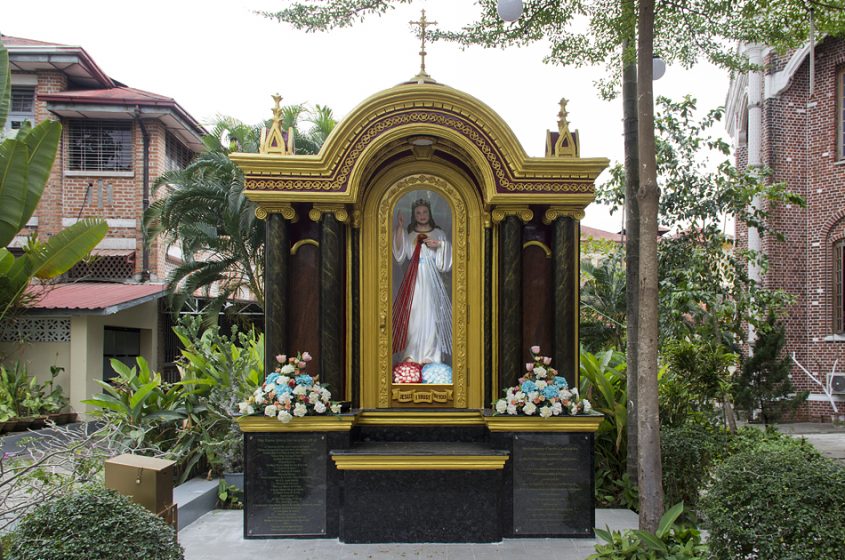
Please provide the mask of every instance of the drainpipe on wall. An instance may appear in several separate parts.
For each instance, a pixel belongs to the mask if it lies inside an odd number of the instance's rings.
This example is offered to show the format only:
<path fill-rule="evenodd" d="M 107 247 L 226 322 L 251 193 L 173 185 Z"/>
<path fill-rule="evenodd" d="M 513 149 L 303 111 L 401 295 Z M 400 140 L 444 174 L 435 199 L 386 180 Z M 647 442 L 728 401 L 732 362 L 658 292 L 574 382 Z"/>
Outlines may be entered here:
<path fill-rule="evenodd" d="M 142 190 L 142 259 L 142 264 L 141 281 L 145 282 L 150 280 L 149 259 L 149 251 L 146 228 L 143 225 L 143 217 L 149 206 L 150 200 L 149 168 L 150 158 L 150 141 L 149 134 L 143 122 L 140 117 L 141 113 L 140 106 L 136 106 L 135 111 L 135 119 L 139 126 L 142 136 L 143 169 Z"/>
<path fill-rule="evenodd" d="M 760 45 L 746 45 L 745 50 L 751 64 L 757 67 L 749 71 L 748 81 L 747 167 L 752 168 L 760 168 L 762 164 L 762 107 L 763 87 L 762 56 L 764 48 Z M 762 246 L 760 234 L 757 228 L 748 227 L 748 249 L 762 254 Z M 756 262 L 748 261 L 748 277 L 758 284 L 761 282 L 761 271 L 759 266 Z M 762 198 L 758 195 L 753 198 L 752 203 L 753 208 L 759 211 L 763 206 Z M 756 333 L 752 325 L 749 325 L 748 338 L 749 345 L 753 345 L 756 338 Z"/>

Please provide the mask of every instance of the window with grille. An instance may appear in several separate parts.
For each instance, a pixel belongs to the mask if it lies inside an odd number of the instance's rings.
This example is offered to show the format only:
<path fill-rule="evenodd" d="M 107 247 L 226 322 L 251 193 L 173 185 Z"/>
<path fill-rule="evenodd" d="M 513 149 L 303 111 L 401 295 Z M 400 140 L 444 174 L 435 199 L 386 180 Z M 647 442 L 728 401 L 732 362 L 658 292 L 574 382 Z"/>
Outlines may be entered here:
<path fill-rule="evenodd" d="M 128 121 L 103 121 L 71 120 L 69 127 L 69 169 L 75 171 L 132 171 L 132 123 Z"/>
<path fill-rule="evenodd" d="M 10 107 L 4 132 L 7 134 L 11 131 L 20 129 L 25 121 L 29 121 L 31 124 L 35 124 L 35 92 L 34 88 L 20 87 L 11 87 L 11 94 Z"/>
<path fill-rule="evenodd" d="M 834 273 L 833 284 L 833 324 L 834 332 L 840 334 L 845 334 L 845 240 L 842 240 L 833 245 L 833 269 Z"/>
<path fill-rule="evenodd" d="M 169 133 L 166 136 L 165 163 L 165 169 L 168 171 L 180 170 L 186 168 L 193 158 L 193 152 L 185 146 L 173 135 Z"/>

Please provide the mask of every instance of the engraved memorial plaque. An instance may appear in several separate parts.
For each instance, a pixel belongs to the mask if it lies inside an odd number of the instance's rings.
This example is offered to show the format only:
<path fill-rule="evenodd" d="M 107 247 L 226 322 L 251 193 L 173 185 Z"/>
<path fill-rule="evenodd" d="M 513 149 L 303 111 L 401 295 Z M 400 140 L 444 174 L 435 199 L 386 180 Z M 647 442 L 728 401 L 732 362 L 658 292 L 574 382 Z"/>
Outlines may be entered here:
<path fill-rule="evenodd" d="M 245 511 L 245 537 L 290 536 L 324 536 L 326 532 L 327 478 L 327 443 L 325 434 L 314 433 L 266 434 L 247 434 L 246 451 L 247 457 L 245 473 L 247 493 Z"/>
<path fill-rule="evenodd" d="M 571 434 L 521 433 L 513 437 L 513 518 L 514 534 L 521 536 L 535 535 L 556 536 L 586 536 L 592 534 L 594 511 L 591 480 L 593 467 L 591 438 L 583 434 Z"/>

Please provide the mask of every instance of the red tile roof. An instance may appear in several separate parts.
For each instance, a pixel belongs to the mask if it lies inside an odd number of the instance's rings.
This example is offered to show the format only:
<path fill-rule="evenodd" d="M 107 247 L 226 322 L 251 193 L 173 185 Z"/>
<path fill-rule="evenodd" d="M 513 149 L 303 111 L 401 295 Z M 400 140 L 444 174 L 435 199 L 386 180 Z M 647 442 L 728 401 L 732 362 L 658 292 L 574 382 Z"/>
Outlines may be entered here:
<path fill-rule="evenodd" d="M 622 243 L 624 237 L 619 233 L 614 233 L 599 229 L 581 225 L 581 238 L 604 239 Z"/>
<path fill-rule="evenodd" d="M 103 89 L 69 90 L 55 93 L 40 95 L 39 98 L 48 101 L 69 101 L 85 103 L 113 103 L 132 104 L 177 106 L 176 101 L 172 98 L 130 87 L 123 86 L 112 88 Z"/>
<path fill-rule="evenodd" d="M 74 310 L 101 311 L 105 314 L 110 314 L 126 308 L 131 307 L 162 296 L 165 291 L 165 286 L 160 284 L 125 284 L 91 283 L 80 282 L 67 284 L 45 285 L 32 285 L 28 292 L 36 296 L 37 300 L 28 307 L 32 310 Z"/>
<path fill-rule="evenodd" d="M 70 45 L 34 40 L 25 38 L 15 37 L 4 35 L 0 35 L 0 38 L 5 46 L 33 46 L 56 47 L 69 47 Z"/>

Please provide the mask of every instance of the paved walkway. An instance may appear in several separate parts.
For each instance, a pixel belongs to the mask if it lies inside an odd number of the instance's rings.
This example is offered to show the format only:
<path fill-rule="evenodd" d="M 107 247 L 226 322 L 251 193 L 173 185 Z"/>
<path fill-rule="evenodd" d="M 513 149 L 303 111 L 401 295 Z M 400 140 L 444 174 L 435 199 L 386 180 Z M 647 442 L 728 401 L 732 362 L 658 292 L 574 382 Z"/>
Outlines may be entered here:
<path fill-rule="evenodd" d="M 845 465 L 845 426 L 841 425 L 826 423 L 797 423 L 793 424 L 782 424 L 777 426 L 778 431 L 797 437 L 804 438 L 824 455 L 837 460 Z"/>
<path fill-rule="evenodd" d="M 525 557 L 540 558 L 547 560 L 583 560 L 593 553 L 596 539 L 506 539 L 500 544 L 342 544 L 336 539 L 243 539 L 243 511 L 215 510 L 203 516 L 180 533 L 179 540 L 185 549 L 185 560 L 217 560 L 221 558 L 270 558 L 282 560 L 386 560 L 391 559 L 448 560 L 457 559 L 468 560 L 481 559 L 502 560 Z M 596 525 L 617 530 L 637 527 L 637 515 L 629 510 L 597 509 L 596 514 Z"/>

